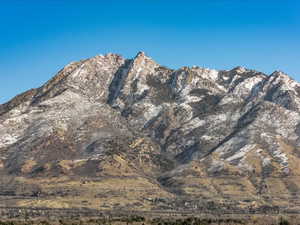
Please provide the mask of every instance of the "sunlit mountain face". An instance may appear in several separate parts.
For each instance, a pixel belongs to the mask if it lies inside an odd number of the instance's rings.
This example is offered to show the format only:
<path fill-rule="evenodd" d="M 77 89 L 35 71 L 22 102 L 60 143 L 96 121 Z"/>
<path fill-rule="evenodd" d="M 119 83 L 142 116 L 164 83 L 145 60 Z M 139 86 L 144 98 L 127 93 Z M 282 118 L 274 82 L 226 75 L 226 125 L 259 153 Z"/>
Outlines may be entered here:
<path fill-rule="evenodd" d="M 42 86 L 22 93 L 0 107 L 0 206 L 44 207 L 55 208 L 74 208 L 152 210 L 213 210 L 243 212 L 254 210 L 279 208 L 283 210 L 299 211 L 300 179 L 300 84 L 282 72 L 276 71 L 270 75 L 241 67 L 221 71 L 195 67 L 185 67 L 175 70 L 160 65 L 140 51 L 133 59 L 126 59 L 116 54 L 101 55 L 67 65 L 54 77 Z"/>

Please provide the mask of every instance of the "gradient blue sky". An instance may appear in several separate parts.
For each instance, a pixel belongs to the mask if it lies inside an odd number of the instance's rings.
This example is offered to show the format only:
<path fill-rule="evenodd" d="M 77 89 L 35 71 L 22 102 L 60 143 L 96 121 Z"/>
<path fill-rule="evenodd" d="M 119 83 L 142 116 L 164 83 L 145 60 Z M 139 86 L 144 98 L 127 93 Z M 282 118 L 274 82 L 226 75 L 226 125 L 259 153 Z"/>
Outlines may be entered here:
<path fill-rule="evenodd" d="M 294 0 L 174 0 L 46 0 L 0 0 L 0 103 L 3 103 L 15 95 L 30 88 L 40 86 L 65 65 L 70 62 L 109 52 L 119 53 L 126 57 L 132 57 L 139 51 L 144 51 L 161 64 L 174 68 L 193 65 L 219 69 L 228 69 L 239 65 L 269 73 L 279 68 L 300 82 L 300 0 Z"/>

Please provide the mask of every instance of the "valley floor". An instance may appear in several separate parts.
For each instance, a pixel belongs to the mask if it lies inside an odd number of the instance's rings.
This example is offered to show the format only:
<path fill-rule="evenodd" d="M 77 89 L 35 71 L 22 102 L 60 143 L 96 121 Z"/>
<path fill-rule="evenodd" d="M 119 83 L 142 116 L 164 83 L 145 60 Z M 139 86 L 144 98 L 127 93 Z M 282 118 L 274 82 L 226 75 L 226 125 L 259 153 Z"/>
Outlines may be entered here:
<path fill-rule="evenodd" d="M 60 211 L 58 210 L 54 211 L 49 214 L 50 211 L 46 209 L 33 209 L 25 211 L 21 209 L 6 209 L 2 208 L 0 212 L 0 225 L 131 225 L 129 224 L 138 225 L 217 225 L 234 225 L 238 224 L 249 225 L 300 225 L 300 214 L 288 215 L 289 214 L 281 215 L 267 215 L 257 214 L 249 215 L 227 214 L 222 215 L 202 214 L 198 214 L 187 212 L 109 212 L 81 211 L 64 210 Z M 4 214 L 9 212 L 11 214 Z"/>

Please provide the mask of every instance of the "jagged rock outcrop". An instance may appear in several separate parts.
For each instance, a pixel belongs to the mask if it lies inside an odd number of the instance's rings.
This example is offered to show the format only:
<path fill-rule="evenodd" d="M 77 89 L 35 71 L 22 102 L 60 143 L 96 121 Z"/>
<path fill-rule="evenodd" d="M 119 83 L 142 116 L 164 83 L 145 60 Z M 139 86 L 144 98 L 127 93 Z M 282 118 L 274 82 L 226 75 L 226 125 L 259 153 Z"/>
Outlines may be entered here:
<path fill-rule="evenodd" d="M 52 79 L 42 86 L 19 95 L 7 103 L 0 106 L 0 170 L 3 186 L 9 183 L 11 188 L 10 194 L 18 197 L 1 204 L 12 206 L 75 207 L 105 208 L 160 209 L 202 209 L 213 202 L 221 208 L 237 207 L 250 209 L 266 205 L 299 210 L 300 206 L 298 199 L 300 188 L 300 84 L 282 72 L 276 71 L 270 75 L 240 67 L 227 71 L 220 71 L 194 67 L 183 67 L 177 70 L 170 69 L 160 65 L 140 51 L 134 59 L 125 59 L 115 54 L 108 54 L 69 64 Z M 7 188 L 2 188 L 0 195 L 7 196 Z"/>

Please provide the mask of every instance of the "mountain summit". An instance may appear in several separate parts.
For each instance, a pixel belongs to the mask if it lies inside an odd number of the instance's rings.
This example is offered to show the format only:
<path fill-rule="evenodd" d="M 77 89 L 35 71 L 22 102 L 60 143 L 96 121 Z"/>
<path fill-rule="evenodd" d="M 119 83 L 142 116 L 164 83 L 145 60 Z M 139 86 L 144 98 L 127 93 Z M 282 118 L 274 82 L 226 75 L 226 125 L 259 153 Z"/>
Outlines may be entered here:
<path fill-rule="evenodd" d="M 300 117 L 300 84 L 282 72 L 276 71 L 270 75 L 241 67 L 237 67 L 231 70 L 213 70 L 197 67 L 184 67 L 174 70 L 160 65 L 140 51 L 133 59 L 126 59 L 116 54 L 99 55 L 82 61 L 70 63 L 42 86 L 19 95 L 0 107 L 0 206 L 12 206 L 66 208 L 84 207 L 98 209 L 167 210 L 202 210 L 245 211 L 265 209 L 279 209 L 300 212 Z"/>

